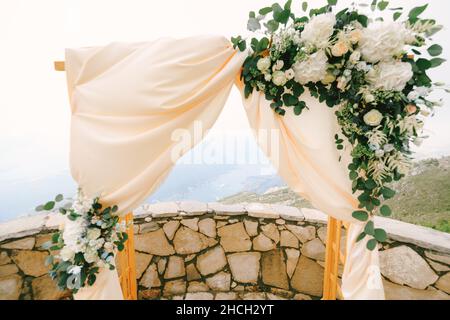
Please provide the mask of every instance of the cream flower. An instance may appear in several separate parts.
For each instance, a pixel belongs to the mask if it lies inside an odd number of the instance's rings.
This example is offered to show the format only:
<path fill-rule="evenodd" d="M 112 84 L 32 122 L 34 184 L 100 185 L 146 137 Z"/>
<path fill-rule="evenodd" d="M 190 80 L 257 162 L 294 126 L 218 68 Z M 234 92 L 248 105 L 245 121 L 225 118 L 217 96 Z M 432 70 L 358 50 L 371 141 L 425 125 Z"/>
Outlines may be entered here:
<path fill-rule="evenodd" d="M 298 62 L 293 65 L 293 69 L 295 73 L 295 80 L 301 84 L 306 84 L 309 82 L 318 82 L 324 79 L 327 74 L 328 59 L 323 49 L 317 52 L 309 56 L 307 60 Z"/>
<path fill-rule="evenodd" d="M 285 73 L 282 71 L 277 71 L 273 73 L 272 77 L 272 81 L 275 85 L 280 86 L 284 86 L 282 85 L 286 84 L 287 80 Z"/>
<path fill-rule="evenodd" d="M 350 55 L 349 60 L 352 63 L 357 63 L 361 58 L 361 52 L 356 50 Z"/>
<path fill-rule="evenodd" d="M 335 81 L 336 80 L 336 76 L 331 72 L 327 72 L 326 76 L 321 80 L 322 83 L 326 85 L 331 83 Z"/>
<path fill-rule="evenodd" d="M 294 78 L 295 76 L 295 71 L 294 73 L 293 69 L 289 69 L 285 71 L 285 75 L 288 81 L 289 80 L 290 80 Z"/>
<path fill-rule="evenodd" d="M 68 247 L 66 246 L 64 247 L 63 247 L 59 253 L 59 255 L 63 261 L 70 261 L 74 258 L 75 254 L 75 252 Z"/>
<path fill-rule="evenodd" d="M 88 240 L 95 240 L 100 237 L 101 233 L 101 230 L 97 228 L 89 228 L 87 232 L 87 236 Z"/>
<path fill-rule="evenodd" d="M 374 89 L 401 91 L 404 89 L 408 81 L 412 78 L 413 74 L 412 69 L 410 64 L 406 62 L 397 62 L 382 62 L 375 66 L 372 71 L 367 74 L 367 79 Z"/>
<path fill-rule="evenodd" d="M 336 22 L 335 16 L 331 12 L 326 14 L 321 14 L 313 17 L 306 25 L 301 35 L 301 39 L 305 44 L 316 47 L 322 49 L 328 46 L 329 39 L 332 35 L 334 31 L 334 26 Z"/>
<path fill-rule="evenodd" d="M 353 29 L 348 35 L 348 40 L 353 44 L 355 44 L 359 42 L 362 36 L 362 31 L 358 29 Z"/>
<path fill-rule="evenodd" d="M 260 59 L 259 59 L 257 63 L 257 67 L 261 72 L 265 72 L 266 71 L 270 68 L 271 64 L 271 62 L 270 57 L 265 57 Z"/>
<path fill-rule="evenodd" d="M 272 68 L 273 72 L 278 71 L 282 69 L 284 65 L 284 61 L 282 60 L 277 60 L 273 66 Z"/>
<path fill-rule="evenodd" d="M 339 41 L 332 47 L 331 51 L 332 55 L 338 57 L 345 55 L 349 50 L 349 48 L 346 42 L 344 41 Z"/>
<path fill-rule="evenodd" d="M 372 109 L 372 110 L 365 114 L 363 118 L 365 123 L 370 126 L 375 126 L 373 127 L 380 125 L 381 122 L 383 118 L 382 114 L 377 110 L 376 109 Z"/>
<path fill-rule="evenodd" d="M 359 46 L 364 60 L 373 63 L 391 58 L 399 53 L 403 50 L 405 42 L 404 37 L 404 33 L 405 27 L 401 24 L 397 22 L 388 22 L 376 21 L 367 26 L 369 27 L 363 30 L 361 38 L 359 42 Z"/>

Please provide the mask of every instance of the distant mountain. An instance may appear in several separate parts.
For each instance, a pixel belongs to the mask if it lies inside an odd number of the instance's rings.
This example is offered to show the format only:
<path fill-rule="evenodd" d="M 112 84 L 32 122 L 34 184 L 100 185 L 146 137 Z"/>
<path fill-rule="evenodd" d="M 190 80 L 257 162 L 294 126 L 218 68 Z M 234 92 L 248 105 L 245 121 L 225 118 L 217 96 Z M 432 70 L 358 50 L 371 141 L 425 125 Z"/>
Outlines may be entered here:
<path fill-rule="evenodd" d="M 429 159 L 420 161 L 415 163 L 410 175 L 392 186 L 398 191 L 394 198 L 387 201 L 393 211 L 392 218 L 408 222 L 426 226 L 450 233 L 450 157 L 443 157 L 439 159 Z M 223 198 L 221 202 L 230 204 L 235 203 L 248 202 L 277 203 L 299 207 L 311 207 L 311 204 L 297 195 L 287 187 L 283 187 L 266 190 L 260 189 L 253 191 L 244 191 L 228 197 Z M 265 184 L 260 182 L 261 186 Z"/>

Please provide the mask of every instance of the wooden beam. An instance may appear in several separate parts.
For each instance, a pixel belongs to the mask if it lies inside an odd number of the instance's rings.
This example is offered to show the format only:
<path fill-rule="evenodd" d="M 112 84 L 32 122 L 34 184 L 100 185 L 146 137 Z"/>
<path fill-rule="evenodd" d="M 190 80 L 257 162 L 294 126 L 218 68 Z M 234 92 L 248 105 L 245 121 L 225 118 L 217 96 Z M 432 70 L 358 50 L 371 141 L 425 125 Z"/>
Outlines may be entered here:
<path fill-rule="evenodd" d="M 340 259 L 342 259 L 340 249 L 340 243 L 342 223 L 343 222 L 329 216 L 328 220 L 327 231 L 326 253 L 325 262 L 324 278 L 323 289 L 323 300 L 336 300 L 339 293 L 338 284 L 338 267 Z"/>
<path fill-rule="evenodd" d="M 54 69 L 57 71 L 65 71 L 65 62 L 63 61 L 54 61 Z"/>

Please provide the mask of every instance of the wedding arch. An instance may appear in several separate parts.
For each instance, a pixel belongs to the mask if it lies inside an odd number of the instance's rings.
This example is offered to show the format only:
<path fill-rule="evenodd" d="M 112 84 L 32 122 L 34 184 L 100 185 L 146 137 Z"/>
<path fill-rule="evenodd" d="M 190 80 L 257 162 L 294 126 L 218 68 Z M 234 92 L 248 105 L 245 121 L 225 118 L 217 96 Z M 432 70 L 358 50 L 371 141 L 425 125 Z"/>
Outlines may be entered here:
<path fill-rule="evenodd" d="M 434 86 L 425 71 L 441 64 L 444 60 L 437 57 L 443 49 L 435 43 L 426 50 L 433 59 L 415 58 L 404 48 L 411 45 L 414 55 L 421 55 L 419 48 L 439 29 L 434 20 L 418 18 L 427 6 L 413 8 L 404 23 L 396 22 L 402 9 L 394 8 L 393 22 L 371 21 L 356 9 L 345 9 L 336 14 L 331 13 L 337 0 L 329 0 L 326 6 L 312 10 L 304 17 L 295 17 L 290 0 L 282 8 L 278 3 L 249 14 L 248 29 L 254 31 L 265 25 L 265 36 L 246 40 L 239 36 L 229 41 L 219 36 L 204 36 L 136 43 L 114 43 L 101 47 L 66 49 L 65 62 L 55 62 L 56 70 L 66 70 L 71 112 L 71 138 L 70 161 L 72 175 L 82 191 L 72 207 L 61 207 L 60 211 L 68 217 L 65 234 L 54 239 L 57 249 L 62 249 L 62 263 L 53 263 L 52 275 L 75 292 L 76 299 L 121 299 L 137 299 L 133 240 L 132 211 L 160 185 L 179 157 L 202 140 L 193 134 L 195 121 L 200 121 L 205 129 L 211 128 L 219 115 L 234 84 L 241 91 L 248 120 L 253 130 L 276 130 L 280 133 L 268 143 L 259 143 L 262 150 L 277 167 L 279 174 L 292 189 L 329 216 L 324 279 L 324 299 L 385 299 L 379 267 L 377 243 L 386 240 L 385 230 L 375 228 L 373 218 L 376 211 L 389 216 L 390 208 L 380 203 L 396 193 L 386 185 L 404 176 L 408 167 L 409 143 L 420 140 L 423 116 L 438 104 L 425 98 Z M 178 143 L 170 138 L 173 131 L 180 128 L 194 136 L 189 146 L 174 158 L 173 150 Z M 346 255 L 340 253 L 340 235 L 343 225 L 347 230 Z M 114 249 L 118 249 L 121 274 L 119 279 L 113 261 Z M 382 12 L 388 5 L 387 0 L 371 3 Z M 342 285 L 338 286 L 338 265 L 344 263 Z M 53 209 L 58 198 L 44 205 L 44 209 Z M 126 224 L 116 228 L 119 217 Z M 81 248 L 79 236 L 86 240 Z M 275 144 L 279 147 L 276 151 L 269 147 Z"/>

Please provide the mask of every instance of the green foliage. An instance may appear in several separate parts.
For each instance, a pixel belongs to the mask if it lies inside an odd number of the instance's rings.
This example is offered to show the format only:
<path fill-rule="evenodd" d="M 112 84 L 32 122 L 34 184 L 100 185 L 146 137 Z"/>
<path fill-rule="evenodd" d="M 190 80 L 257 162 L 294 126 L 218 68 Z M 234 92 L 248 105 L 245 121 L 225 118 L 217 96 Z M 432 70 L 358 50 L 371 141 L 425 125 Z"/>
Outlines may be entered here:
<path fill-rule="evenodd" d="M 90 202 L 91 208 L 86 208 L 87 212 L 76 212 L 69 201 L 59 207 L 55 208 L 56 204 L 64 201 L 63 195 L 59 194 L 55 197 L 55 201 L 50 201 L 43 205 L 37 207 L 41 210 L 52 210 L 56 208 L 61 213 L 67 216 L 70 220 L 75 221 L 79 219 L 83 219 L 86 226 L 84 230 L 77 236 L 84 243 L 88 243 L 89 249 L 94 250 L 101 261 L 113 271 L 114 266 L 112 261 L 114 257 L 113 250 L 116 249 L 120 251 L 124 249 L 124 244 L 128 240 L 128 236 L 126 232 L 117 231 L 119 217 L 113 214 L 119 210 L 116 205 L 104 208 L 100 203 L 98 197 Z M 87 249 L 82 249 L 85 251 L 77 252 L 73 252 L 73 257 L 65 261 L 57 254 L 51 255 L 46 259 L 45 263 L 51 267 L 49 274 L 51 278 L 55 280 L 58 286 L 62 290 L 70 289 L 75 293 L 81 288 L 87 285 L 92 286 L 96 280 L 96 274 L 100 271 L 97 262 L 90 262 L 86 257 Z M 73 250 L 69 247 L 66 248 L 62 234 L 57 232 L 52 235 L 51 240 L 44 246 L 51 251 Z M 95 239 L 99 239 L 103 240 L 102 244 L 98 247 L 90 243 L 89 232 L 99 232 Z M 106 243 L 110 243 L 114 240 L 114 247 L 110 248 L 106 248 Z M 74 268 L 78 268 L 78 272 L 73 272 Z"/>
<path fill-rule="evenodd" d="M 429 69 L 440 66 L 445 60 L 438 57 L 442 52 L 442 47 L 436 43 L 428 46 L 427 51 L 431 58 L 425 58 L 419 48 L 425 46 L 429 36 L 441 29 L 434 20 L 421 19 L 420 15 L 426 10 L 427 5 L 414 8 L 408 13 L 408 21 L 403 23 L 418 26 L 425 26 L 423 31 L 417 31 L 410 49 L 415 56 L 411 57 L 407 51 L 391 54 L 392 61 L 409 63 L 413 72 L 413 76 L 402 90 L 375 89 L 367 75 L 369 69 L 378 68 L 378 63 L 363 57 L 352 57 L 359 48 L 358 39 L 354 41 L 348 38 L 342 54 L 337 46 L 343 37 L 349 37 L 349 33 L 356 25 L 365 28 L 375 19 L 359 12 L 356 7 L 344 9 L 335 14 L 336 20 L 333 33 L 325 44 L 325 49 L 302 40 L 301 35 L 310 18 L 334 11 L 337 0 L 327 0 L 327 5 L 317 8 L 308 8 L 308 3 L 304 0 L 301 5 L 302 12 L 310 11 L 307 15 L 297 17 L 294 13 L 296 6 L 289 0 L 283 6 L 277 3 L 259 10 L 259 18 L 253 11 L 249 15 L 249 29 L 259 29 L 263 24 L 265 37 L 253 37 L 249 42 L 251 53 L 244 63 L 241 75 L 244 85 L 244 95 L 248 98 L 253 91 L 260 91 L 269 102 L 274 112 L 282 117 L 289 108 L 296 115 L 300 115 L 307 106 L 302 96 L 307 88 L 312 97 L 332 108 L 338 109 L 335 113 L 343 135 L 351 146 L 352 163 L 348 167 L 348 176 L 352 183 L 352 191 L 358 195 L 358 209 L 351 215 L 356 219 L 367 222 L 362 237 L 369 236 L 367 247 L 372 250 L 385 235 L 381 229 L 375 229 L 372 218 L 377 213 L 387 217 L 392 214 L 390 207 L 381 202 L 395 197 L 395 191 L 386 185 L 402 178 L 405 174 L 406 164 L 410 157 L 409 142 L 418 137 L 420 129 L 404 130 L 399 124 L 407 119 L 420 113 L 422 106 L 415 105 L 416 111 L 410 115 L 411 104 L 416 104 L 409 96 L 416 87 L 432 87 L 433 83 L 427 73 Z M 305 83 L 299 79 L 297 63 L 308 63 L 312 56 L 322 50 L 327 60 L 327 77 Z M 390 1 L 380 0 L 373 0 L 370 6 L 373 11 L 383 11 L 388 9 Z M 344 139 L 335 134 L 335 145 L 338 150 L 344 150 Z M 393 13 L 394 20 L 399 20 L 403 13 L 403 8 L 389 8 Z M 240 48 L 244 40 L 240 37 L 232 38 L 233 47 Z M 424 97 L 420 97 L 429 109 L 434 105 Z M 370 121 L 371 116 L 380 118 L 380 121 Z M 374 21 L 383 21 L 380 17 Z"/>

